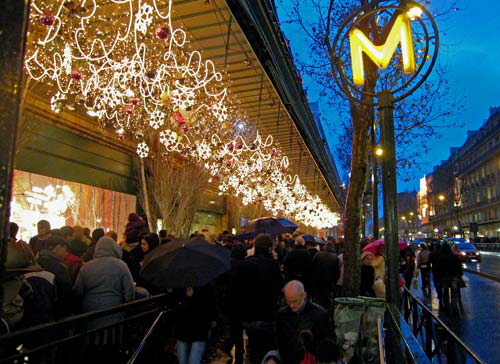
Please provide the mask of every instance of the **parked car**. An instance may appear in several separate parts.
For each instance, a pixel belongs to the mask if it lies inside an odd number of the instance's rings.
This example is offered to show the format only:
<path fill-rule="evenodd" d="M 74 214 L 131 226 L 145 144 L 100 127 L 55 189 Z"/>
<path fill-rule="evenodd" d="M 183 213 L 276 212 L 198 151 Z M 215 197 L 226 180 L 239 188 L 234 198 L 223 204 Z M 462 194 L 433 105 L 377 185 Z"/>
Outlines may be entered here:
<path fill-rule="evenodd" d="M 466 242 L 458 242 L 453 245 L 455 245 L 457 249 L 464 258 L 464 260 L 469 261 L 476 261 L 480 262 L 481 260 L 481 256 L 479 251 L 474 245 L 469 242 L 465 241 Z"/>

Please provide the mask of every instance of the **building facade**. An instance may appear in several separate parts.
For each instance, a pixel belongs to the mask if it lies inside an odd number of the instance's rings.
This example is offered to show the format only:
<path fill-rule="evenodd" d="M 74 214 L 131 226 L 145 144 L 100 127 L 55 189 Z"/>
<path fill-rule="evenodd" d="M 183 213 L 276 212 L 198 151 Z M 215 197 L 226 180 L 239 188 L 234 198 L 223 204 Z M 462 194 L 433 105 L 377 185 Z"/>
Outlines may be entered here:
<path fill-rule="evenodd" d="M 421 180 L 420 191 L 418 195 L 419 207 L 419 217 L 427 232 L 432 232 L 440 236 L 446 236 L 459 235 L 469 237 L 500 237 L 500 107 L 490 108 L 490 115 L 487 121 L 476 131 L 469 131 L 468 137 L 464 145 L 459 148 L 452 148 L 450 158 L 434 168 L 434 172 Z"/>

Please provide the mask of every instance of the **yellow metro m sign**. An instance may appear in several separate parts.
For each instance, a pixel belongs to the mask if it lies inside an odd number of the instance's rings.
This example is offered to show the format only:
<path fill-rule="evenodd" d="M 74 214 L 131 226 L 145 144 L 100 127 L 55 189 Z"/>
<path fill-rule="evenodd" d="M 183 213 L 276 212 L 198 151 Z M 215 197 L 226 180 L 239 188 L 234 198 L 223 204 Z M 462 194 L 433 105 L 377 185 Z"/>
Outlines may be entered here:
<path fill-rule="evenodd" d="M 363 57 L 364 52 L 380 69 L 385 70 L 388 66 L 393 55 L 399 43 L 401 43 L 401 50 L 404 70 L 405 74 L 410 74 L 415 72 L 416 68 L 414 51 L 411 28 L 411 17 L 418 16 L 413 12 L 398 14 L 384 44 L 377 46 L 359 29 L 352 29 L 349 33 L 353 80 L 356 86 L 363 86 L 365 81 Z"/>

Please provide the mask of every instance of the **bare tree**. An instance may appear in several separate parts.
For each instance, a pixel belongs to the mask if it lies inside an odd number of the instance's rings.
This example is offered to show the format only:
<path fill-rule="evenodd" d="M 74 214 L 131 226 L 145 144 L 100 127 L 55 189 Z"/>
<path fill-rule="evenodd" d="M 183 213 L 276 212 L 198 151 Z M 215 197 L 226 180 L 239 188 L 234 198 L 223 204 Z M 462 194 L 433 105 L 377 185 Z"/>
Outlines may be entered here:
<path fill-rule="evenodd" d="M 190 160 L 181 158 L 177 155 L 164 155 L 161 159 L 153 158 L 149 158 L 144 160 L 146 178 L 146 184 L 150 205 L 150 216 L 147 217 L 154 220 L 161 219 L 163 225 L 169 232 L 179 237 L 185 237 L 189 234 L 189 230 L 193 221 L 196 210 L 199 206 L 202 194 L 201 191 L 209 186 L 207 171 L 196 163 Z M 144 206 L 144 197 L 141 193 L 140 203 Z"/>

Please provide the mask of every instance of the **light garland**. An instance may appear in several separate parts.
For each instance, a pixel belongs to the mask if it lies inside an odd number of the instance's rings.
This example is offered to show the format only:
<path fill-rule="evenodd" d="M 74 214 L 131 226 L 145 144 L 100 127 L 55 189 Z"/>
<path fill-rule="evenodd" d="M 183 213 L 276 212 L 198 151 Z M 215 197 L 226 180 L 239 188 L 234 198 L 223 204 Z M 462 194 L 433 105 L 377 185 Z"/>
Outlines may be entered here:
<path fill-rule="evenodd" d="M 321 228 L 335 225 L 338 217 L 323 204 L 318 196 L 312 196 L 296 176 L 288 175 L 289 161 L 275 145 L 271 136 L 264 138 L 252 128 L 251 121 L 242 114 L 237 102 L 230 97 L 222 73 L 218 72 L 213 62 L 202 58 L 201 51 L 190 50 L 186 31 L 172 26 L 172 0 L 166 1 L 161 7 L 158 0 L 113 0 L 100 4 L 93 0 L 77 5 L 73 1 L 55 0 L 42 2 L 34 0 L 31 15 L 29 45 L 25 63 L 28 76 L 40 82 L 48 81 L 55 86 L 50 95 L 52 111 L 58 112 L 74 104 L 83 106 L 89 115 L 97 118 L 102 126 L 113 126 L 119 140 L 130 134 L 138 138 L 137 153 L 140 158 L 168 153 L 178 153 L 205 167 L 218 182 L 221 195 L 231 193 L 240 197 L 243 204 L 262 203 L 266 209 L 277 215 L 281 213 L 310 226 Z M 154 138 L 160 142 L 165 152 L 157 151 L 156 143 L 148 145 Z"/>

